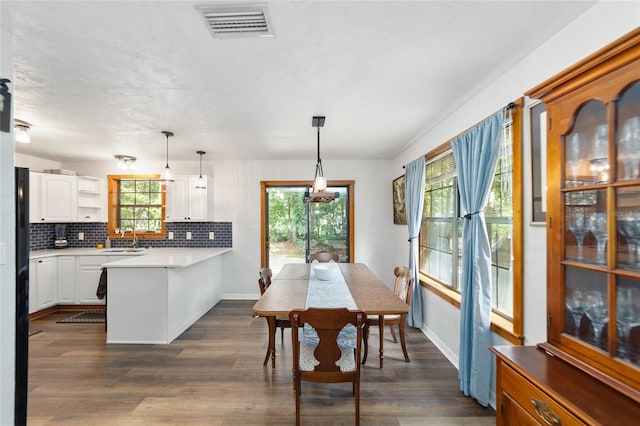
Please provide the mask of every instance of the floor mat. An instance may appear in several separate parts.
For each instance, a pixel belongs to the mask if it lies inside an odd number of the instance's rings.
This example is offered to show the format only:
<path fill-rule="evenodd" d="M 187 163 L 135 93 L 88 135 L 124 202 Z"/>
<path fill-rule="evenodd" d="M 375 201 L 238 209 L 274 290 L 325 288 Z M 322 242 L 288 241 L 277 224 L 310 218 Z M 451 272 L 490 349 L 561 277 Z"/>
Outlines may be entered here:
<path fill-rule="evenodd" d="M 56 321 L 58 323 L 105 323 L 105 310 L 86 310 L 74 314 L 69 317 Z"/>

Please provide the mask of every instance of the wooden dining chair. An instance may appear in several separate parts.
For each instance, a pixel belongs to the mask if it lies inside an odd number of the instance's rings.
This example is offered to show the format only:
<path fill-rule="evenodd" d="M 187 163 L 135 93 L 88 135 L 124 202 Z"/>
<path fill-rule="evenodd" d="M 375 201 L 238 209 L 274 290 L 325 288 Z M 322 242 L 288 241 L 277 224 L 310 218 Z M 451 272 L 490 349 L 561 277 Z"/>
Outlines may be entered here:
<path fill-rule="evenodd" d="M 325 252 L 317 252 L 309 255 L 309 261 L 310 263 L 316 260 L 321 263 L 326 263 L 331 261 L 338 262 L 339 260 L 339 255 L 335 253 Z"/>
<path fill-rule="evenodd" d="M 300 425 L 300 415 L 301 381 L 320 383 L 341 383 L 352 382 L 352 392 L 355 398 L 355 424 L 359 426 L 360 416 L 360 396 L 361 344 L 363 336 L 363 328 L 366 321 L 366 314 L 362 311 L 343 308 L 309 308 L 304 310 L 300 309 L 290 311 L 289 318 L 292 325 L 293 377 L 293 384 L 295 393 L 296 415 L 296 425 Z M 355 326 L 355 336 L 349 336 L 348 341 L 353 344 L 354 348 L 347 341 L 339 342 L 339 332 L 348 324 Z M 301 329 L 306 323 L 315 330 L 317 337 L 310 340 Z"/>
<path fill-rule="evenodd" d="M 410 306 L 411 302 L 412 289 L 414 284 L 414 277 L 410 276 L 410 270 L 406 267 L 403 266 L 394 268 L 395 281 L 394 288 L 394 294 Z M 401 323 L 401 315 L 384 315 L 384 324 L 389 325 L 394 344 L 397 343 L 397 339 L 394 327 L 397 325 L 399 329 L 400 341 L 405 361 L 410 363 L 405 341 L 405 323 Z M 368 315 L 364 330 L 364 354 L 362 364 L 366 363 L 368 352 L 368 346 L 369 330 L 371 326 L 379 326 L 379 315 Z"/>
<path fill-rule="evenodd" d="M 273 275 L 271 268 L 265 267 L 260 269 L 258 283 L 261 295 L 263 295 L 268 288 L 271 284 L 272 275 Z M 284 328 L 291 328 L 291 323 L 288 318 L 280 317 L 276 317 L 276 329 L 280 327 L 281 333 L 281 340 L 284 341 Z M 266 365 L 271 354 L 268 347 L 266 357 L 265 355 L 264 365 Z"/>

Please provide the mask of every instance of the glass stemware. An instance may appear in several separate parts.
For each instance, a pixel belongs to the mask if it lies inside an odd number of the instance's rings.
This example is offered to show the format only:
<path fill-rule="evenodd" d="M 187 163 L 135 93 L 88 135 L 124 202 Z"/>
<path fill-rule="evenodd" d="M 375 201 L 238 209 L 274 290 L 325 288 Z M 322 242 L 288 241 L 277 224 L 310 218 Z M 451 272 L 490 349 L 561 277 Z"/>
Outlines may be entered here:
<path fill-rule="evenodd" d="M 571 169 L 572 174 L 573 178 L 573 182 L 578 182 L 578 176 L 579 166 L 583 156 L 582 151 L 582 136 L 578 133 L 574 133 L 569 139 L 565 149 L 566 149 L 565 154 L 567 163 Z"/>
<path fill-rule="evenodd" d="M 625 126 L 628 126 L 627 130 L 626 138 L 624 142 L 626 145 L 624 151 L 628 162 L 629 172 L 627 174 L 627 166 L 625 162 L 625 176 L 630 176 L 628 178 L 636 179 L 639 177 L 640 153 L 640 116 L 636 116 L 628 119 L 623 125 L 623 135 L 625 130 Z"/>
<path fill-rule="evenodd" d="M 590 216 L 589 225 L 589 229 L 596 239 L 597 256 L 596 261 L 597 263 L 602 264 L 606 263 L 605 252 L 606 244 L 608 239 L 607 224 L 607 213 L 595 213 Z"/>
<path fill-rule="evenodd" d="M 618 356 L 624 359 L 630 359 L 631 351 L 629 339 L 631 329 L 640 324 L 640 314 L 634 304 L 634 294 L 636 289 L 626 288 L 619 288 L 617 295 L 617 323 L 619 331 L 619 335 Z"/>
<path fill-rule="evenodd" d="M 573 218 L 568 218 L 568 228 L 572 233 L 575 237 L 578 250 L 577 260 L 582 261 L 583 259 L 583 247 L 584 239 L 589 230 L 585 222 L 585 217 L 583 212 L 578 211 Z"/>
<path fill-rule="evenodd" d="M 566 307 L 572 315 L 575 324 L 574 335 L 577 337 L 579 337 L 580 324 L 585 310 L 585 300 L 584 295 L 582 291 L 578 289 L 574 289 L 566 298 Z"/>
<path fill-rule="evenodd" d="M 585 313 L 591 322 L 594 333 L 594 345 L 601 348 L 601 342 L 602 330 L 608 319 L 608 307 L 606 301 L 603 297 L 601 292 L 596 290 L 588 293 L 587 300 L 587 306 L 585 310 Z"/>
<path fill-rule="evenodd" d="M 595 183 L 608 181 L 608 168 L 609 170 L 607 149 L 608 139 L 608 127 L 605 123 L 598 126 L 594 135 L 592 144 L 591 159 L 590 158 L 591 167 L 590 167 L 593 177 L 593 182 Z"/>
<path fill-rule="evenodd" d="M 633 145 L 630 120 L 627 120 L 622 126 L 620 130 L 620 135 L 618 141 L 618 156 L 622 162 L 623 166 L 624 174 L 622 179 L 627 180 L 632 178 L 634 169 L 632 160 L 633 154 Z M 637 166 L 636 168 L 636 174 L 637 172 Z"/>
<path fill-rule="evenodd" d="M 628 255 L 628 259 L 627 264 L 632 267 L 636 262 L 635 243 L 633 239 L 634 234 L 633 229 L 634 223 L 630 220 L 625 219 L 617 220 L 618 227 L 618 231 L 625 239 L 627 243 Z"/>

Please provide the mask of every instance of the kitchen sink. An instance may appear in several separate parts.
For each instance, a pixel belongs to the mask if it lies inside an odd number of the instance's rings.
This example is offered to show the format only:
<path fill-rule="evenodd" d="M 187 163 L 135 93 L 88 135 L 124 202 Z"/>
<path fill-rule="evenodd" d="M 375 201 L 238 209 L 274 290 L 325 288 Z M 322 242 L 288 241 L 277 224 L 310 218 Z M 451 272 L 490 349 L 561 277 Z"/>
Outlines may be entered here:
<path fill-rule="evenodd" d="M 111 248 L 107 249 L 103 249 L 102 251 L 108 253 L 132 253 L 139 252 L 147 250 L 146 248 Z"/>

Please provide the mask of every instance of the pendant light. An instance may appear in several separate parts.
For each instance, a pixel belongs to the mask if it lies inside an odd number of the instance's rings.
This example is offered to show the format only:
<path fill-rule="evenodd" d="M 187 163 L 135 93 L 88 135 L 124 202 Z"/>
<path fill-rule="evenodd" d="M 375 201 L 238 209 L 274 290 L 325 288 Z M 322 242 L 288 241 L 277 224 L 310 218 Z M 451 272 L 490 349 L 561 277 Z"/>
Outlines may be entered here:
<path fill-rule="evenodd" d="M 170 168 L 168 163 L 169 153 L 168 154 L 169 138 L 170 136 L 174 136 L 174 133 L 169 131 L 161 131 L 166 137 L 166 165 L 164 169 L 161 174 L 160 179 L 161 182 L 174 182 L 175 180 L 172 172 Z"/>
<path fill-rule="evenodd" d="M 196 151 L 196 152 L 200 157 L 200 173 L 199 177 L 196 182 L 195 188 L 200 189 L 206 189 L 207 187 L 207 183 L 205 178 L 203 177 L 202 172 L 202 156 L 207 153 L 203 151 Z"/>
<path fill-rule="evenodd" d="M 327 181 L 323 174 L 322 161 L 320 157 L 320 127 L 324 127 L 325 117 L 323 116 L 313 116 L 312 121 L 312 126 L 317 128 L 317 160 L 314 180 L 313 182 L 312 193 L 306 192 L 305 191 L 304 202 L 308 203 L 313 202 L 327 203 L 333 200 L 339 196 L 339 192 L 332 193 L 327 191 Z"/>

